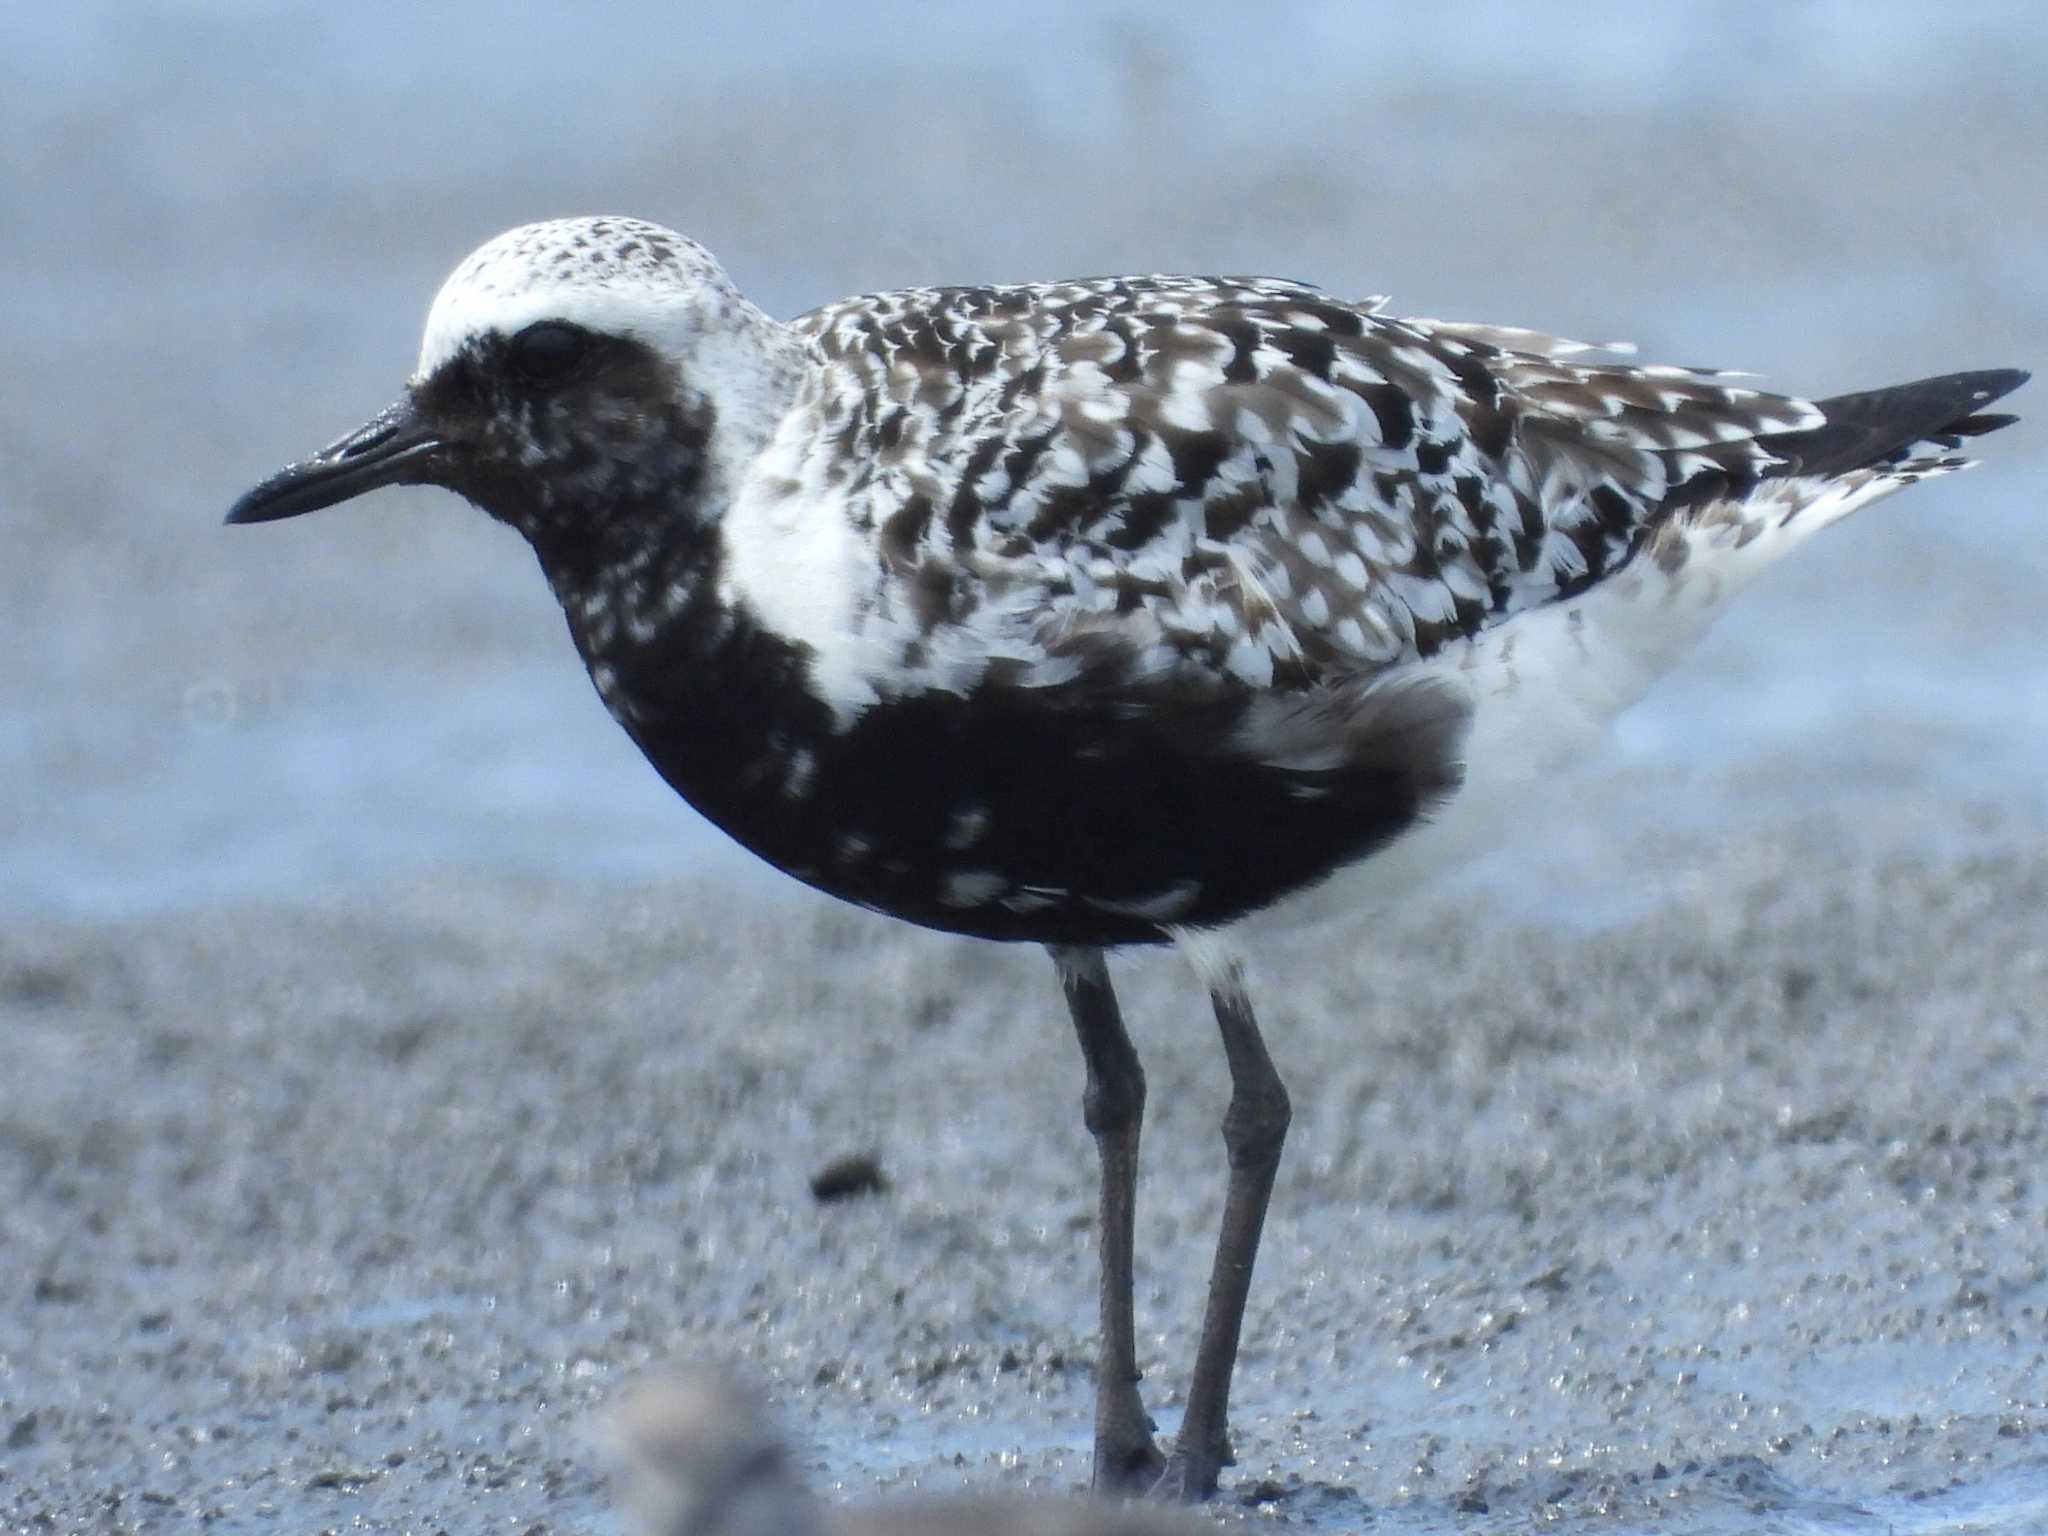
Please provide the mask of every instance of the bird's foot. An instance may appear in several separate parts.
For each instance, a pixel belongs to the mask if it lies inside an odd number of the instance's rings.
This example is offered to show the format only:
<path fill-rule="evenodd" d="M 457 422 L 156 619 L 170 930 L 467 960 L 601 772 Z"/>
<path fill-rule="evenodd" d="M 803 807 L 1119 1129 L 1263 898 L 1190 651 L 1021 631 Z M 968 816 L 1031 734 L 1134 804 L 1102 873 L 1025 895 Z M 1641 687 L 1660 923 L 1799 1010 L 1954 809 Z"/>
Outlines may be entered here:
<path fill-rule="evenodd" d="M 1185 1439 L 1177 1439 L 1163 1471 L 1151 1489 L 1149 1497 L 1157 1503 L 1195 1504 L 1206 1500 L 1216 1493 L 1218 1473 L 1223 1466 L 1234 1464 L 1234 1457 L 1227 1442 L 1199 1449 L 1190 1446 Z"/>
<path fill-rule="evenodd" d="M 1128 1435 L 1099 1435 L 1095 1441 L 1092 1486 L 1096 1495 L 1113 1498 L 1148 1495 L 1158 1486 L 1168 1463 L 1149 1431 L 1139 1429 Z"/>

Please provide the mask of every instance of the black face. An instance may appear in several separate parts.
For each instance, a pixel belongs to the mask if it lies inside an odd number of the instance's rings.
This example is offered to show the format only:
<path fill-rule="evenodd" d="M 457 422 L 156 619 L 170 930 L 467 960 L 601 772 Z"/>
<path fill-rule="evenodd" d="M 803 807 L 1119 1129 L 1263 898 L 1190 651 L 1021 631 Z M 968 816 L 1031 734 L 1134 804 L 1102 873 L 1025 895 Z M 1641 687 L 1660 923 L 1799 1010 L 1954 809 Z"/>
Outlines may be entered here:
<path fill-rule="evenodd" d="M 710 408 L 651 347 L 633 338 L 596 333 L 566 320 L 538 320 L 508 336 L 492 331 L 470 339 L 450 358 L 365 427 L 265 481 L 240 499 L 228 515 L 229 523 L 253 523 L 300 515 L 390 484 L 432 484 L 455 490 L 539 542 L 592 535 L 617 509 L 655 498 L 695 498 L 711 424 Z"/>

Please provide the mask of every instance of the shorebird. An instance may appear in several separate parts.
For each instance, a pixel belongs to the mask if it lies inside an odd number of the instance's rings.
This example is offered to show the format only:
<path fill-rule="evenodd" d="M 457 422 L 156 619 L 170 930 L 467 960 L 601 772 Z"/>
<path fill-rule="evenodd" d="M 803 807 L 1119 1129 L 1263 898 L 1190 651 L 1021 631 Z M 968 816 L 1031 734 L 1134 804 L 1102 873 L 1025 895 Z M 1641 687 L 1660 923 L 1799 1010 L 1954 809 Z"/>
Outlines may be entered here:
<path fill-rule="evenodd" d="M 795 1474 L 786 1445 L 776 1432 L 758 1395 L 721 1370 L 695 1368 L 644 1380 L 627 1392 L 602 1427 L 604 1443 L 624 1474 L 623 1501 L 640 1536 L 825 1536 L 830 1524 L 827 1510 Z"/>
<path fill-rule="evenodd" d="M 1150 1508 L 1116 1508 L 1061 1498 L 954 1496 L 862 1508 L 827 1507 L 802 1482 L 760 1396 L 725 1372 L 699 1367 L 647 1379 L 628 1392 L 606 1426 L 608 1446 L 624 1473 L 624 1502 L 638 1536 L 1199 1536 L 1211 1527 L 1185 1514 Z"/>
<path fill-rule="evenodd" d="M 1228 1392 L 1253 1264 L 1291 1110 L 1243 983 L 1237 925 L 1349 868 L 1398 884 L 1411 873 L 1388 849 L 1452 849 L 1515 808 L 1531 780 L 1588 749 L 1754 573 L 1826 525 L 1915 480 L 1963 467 L 1962 441 L 2010 422 L 1982 408 L 2025 381 L 2019 370 L 1962 373 L 1814 402 L 1764 392 L 1730 374 L 1652 365 L 1528 330 L 1405 318 L 1289 280 L 1158 276 L 910 290 L 846 299 L 782 323 L 747 301 L 704 247 L 660 225 L 616 216 L 534 223 L 492 239 L 460 264 L 432 302 L 416 370 L 394 406 L 241 498 L 230 523 L 289 518 L 398 482 L 454 489 L 530 541 L 602 700 L 667 782 L 759 857 L 830 895 L 937 930 L 1048 947 L 1083 1051 L 1085 1123 L 1099 1150 L 1100 1339 L 1094 1445 L 1096 1487 L 1205 1498 L 1228 1460 Z M 1230 1070 L 1225 1208 L 1181 1427 L 1163 1456 L 1141 1400 L 1132 1317 L 1133 1208 L 1145 1083 L 1104 963 L 1107 950 L 1176 941 L 1204 976 Z"/>

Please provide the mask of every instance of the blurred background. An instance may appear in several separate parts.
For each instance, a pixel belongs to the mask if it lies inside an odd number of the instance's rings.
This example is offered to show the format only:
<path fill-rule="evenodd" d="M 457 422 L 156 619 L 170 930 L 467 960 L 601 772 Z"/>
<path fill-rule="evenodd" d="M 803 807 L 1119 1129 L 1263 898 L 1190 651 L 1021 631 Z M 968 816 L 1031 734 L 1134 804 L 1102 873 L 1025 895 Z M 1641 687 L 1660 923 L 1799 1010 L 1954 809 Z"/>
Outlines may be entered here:
<path fill-rule="evenodd" d="M 89 0 L 0 22 L 0 259 L 8 318 L 0 429 L 0 909 L 95 917 L 256 894 L 344 904 L 427 873 L 649 874 L 711 859 L 750 869 L 671 797 L 600 711 L 523 545 L 443 493 L 397 492 L 280 528 L 221 529 L 234 495 L 383 406 L 408 373 L 427 301 L 470 247 L 509 224 L 562 213 L 635 212 L 701 237 L 771 313 L 874 287 L 1147 270 L 1266 272 L 1394 298 L 1396 309 L 1637 341 L 1647 359 L 1756 369 L 1784 390 L 1820 395 L 1964 367 L 2048 363 L 2048 50 L 2034 5 L 1883 3 L 1529 6 L 1037 4 L 1004 8 L 739 3 L 401 7 Z M 2048 532 L 2040 503 L 2048 402 L 2039 383 L 2012 403 L 2032 420 L 1984 445 L 1985 467 L 1866 513 L 1772 576 L 1628 722 L 1603 778 L 1625 825 L 1696 828 L 1868 794 L 1893 807 L 1884 836 L 1951 840 L 2041 825 L 2048 751 Z M 1570 909 L 1592 916 L 1671 876 L 1629 859 L 1578 872 Z M 1535 841 L 1476 878 L 1511 883 L 1516 863 L 1570 860 Z"/>

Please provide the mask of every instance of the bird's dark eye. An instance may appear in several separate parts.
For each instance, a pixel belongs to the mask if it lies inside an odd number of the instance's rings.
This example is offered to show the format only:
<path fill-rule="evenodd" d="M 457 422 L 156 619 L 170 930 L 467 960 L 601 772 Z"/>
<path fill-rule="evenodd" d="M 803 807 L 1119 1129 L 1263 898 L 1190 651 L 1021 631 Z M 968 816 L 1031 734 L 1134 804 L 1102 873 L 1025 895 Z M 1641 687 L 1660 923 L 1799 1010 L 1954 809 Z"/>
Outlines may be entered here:
<path fill-rule="evenodd" d="M 577 327 L 561 322 L 543 321 L 528 326 L 511 338 L 507 349 L 511 366 L 524 381 L 536 387 L 555 387 L 567 382 L 581 370 L 591 352 L 591 339 L 588 333 Z"/>

